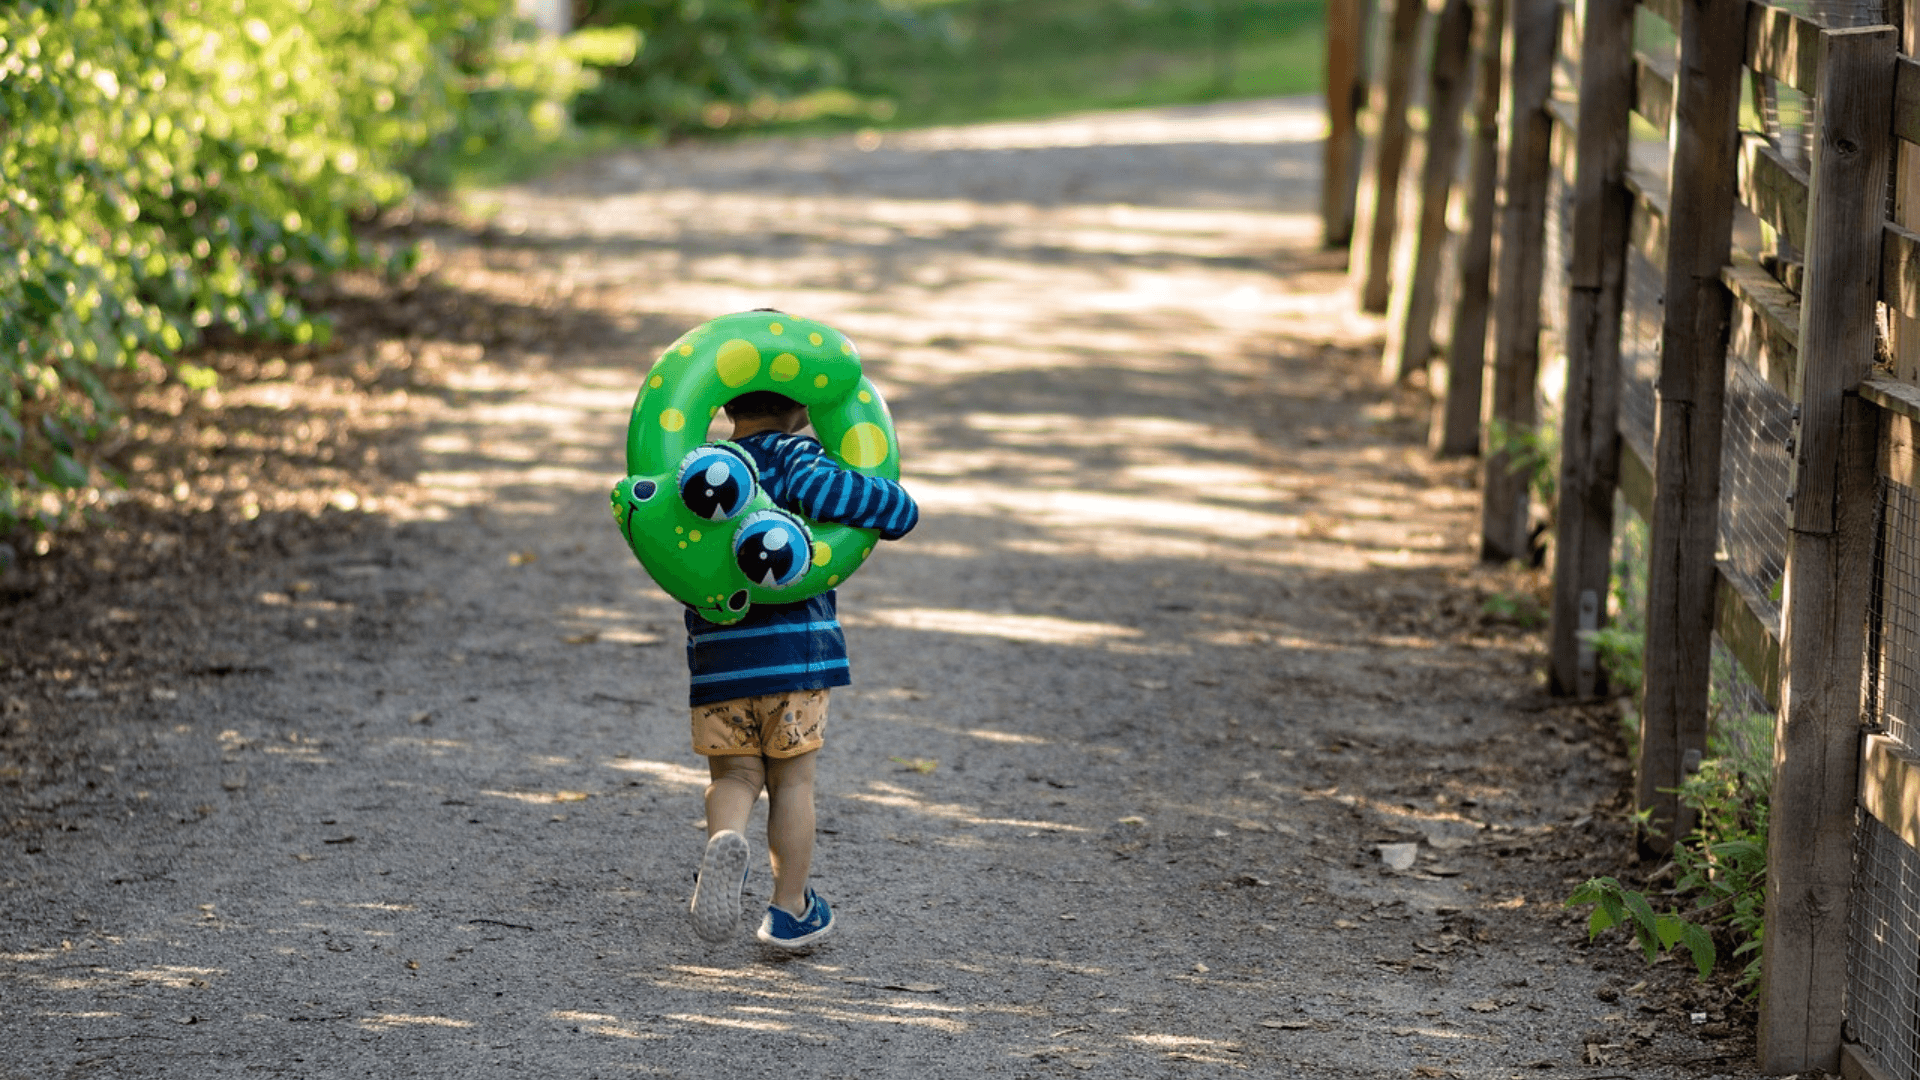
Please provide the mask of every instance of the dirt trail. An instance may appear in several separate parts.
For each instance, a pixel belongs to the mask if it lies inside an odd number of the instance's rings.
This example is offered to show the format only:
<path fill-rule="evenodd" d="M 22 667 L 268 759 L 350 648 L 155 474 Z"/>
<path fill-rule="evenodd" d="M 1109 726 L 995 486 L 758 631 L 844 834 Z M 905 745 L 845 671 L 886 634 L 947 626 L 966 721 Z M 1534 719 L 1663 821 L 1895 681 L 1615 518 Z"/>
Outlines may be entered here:
<path fill-rule="evenodd" d="M 0 609 L 7 750 L 0 857 L 0 1077 L 975 1076 L 1688 1077 L 1749 1072 L 1724 999 L 1583 937 L 1558 900 L 1621 852 L 1619 752 L 1605 715 L 1537 698 L 1537 636 L 1487 610 L 1526 612 L 1534 579 L 1473 568 L 1471 471 L 1429 461 L 1415 409 L 1377 384 L 1378 325 L 1351 315 L 1336 257 L 1315 248 L 1316 112 L 1284 101 L 924 133 L 624 154 L 489 200 L 489 229 L 431 228 L 434 273 L 406 294 L 347 298 L 358 377 L 341 408 L 372 453 L 314 462 L 338 511 L 303 529 L 285 514 L 150 535 Z M 750 938 L 709 949 L 688 931 L 683 909 L 701 844 L 700 763 L 687 749 L 679 613 L 630 560 L 605 511 L 636 379 L 657 348 L 705 317 L 770 305 L 836 324 L 854 337 L 893 404 L 924 525 L 841 590 L 857 685 L 837 694 L 821 769 L 819 885 L 844 920 L 836 942 L 799 959 L 766 955 Z M 110 574 L 118 558 L 215 544 L 230 556 L 193 574 Z M 230 384 L 229 406 L 269 411 L 287 381 Z"/>

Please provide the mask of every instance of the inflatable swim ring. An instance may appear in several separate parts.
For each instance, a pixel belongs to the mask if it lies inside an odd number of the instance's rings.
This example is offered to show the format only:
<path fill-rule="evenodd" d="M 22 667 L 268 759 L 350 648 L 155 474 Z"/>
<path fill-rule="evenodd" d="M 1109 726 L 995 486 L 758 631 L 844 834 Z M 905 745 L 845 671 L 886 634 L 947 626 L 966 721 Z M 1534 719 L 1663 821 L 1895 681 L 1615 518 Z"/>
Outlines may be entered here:
<path fill-rule="evenodd" d="M 809 520 L 777 507 L 759 486 L 756 467 L 747 452 L 728 442 L 706 442 L 709 423 L 727 401 L 751 391 L 776 391 L 806 406 L 814 431 L 833 460 L 852 471 L 898 480 L 899 464 L 893 421 L 879 392 L 863 374 L 857 352 L 844 335 L 825 325 L 769 310 L 722 316 L 693 329 L 667 348 L 654 363 L 633 407 L 627 434 L 626 472 L 611 493 L 613 515 L 636 558 L 663 589 L 713 623 L 737 623 L 755 602 L 787 603 L 806 599 L 839 585 L 864 562 L 879 539 L 875 531 Z"/>

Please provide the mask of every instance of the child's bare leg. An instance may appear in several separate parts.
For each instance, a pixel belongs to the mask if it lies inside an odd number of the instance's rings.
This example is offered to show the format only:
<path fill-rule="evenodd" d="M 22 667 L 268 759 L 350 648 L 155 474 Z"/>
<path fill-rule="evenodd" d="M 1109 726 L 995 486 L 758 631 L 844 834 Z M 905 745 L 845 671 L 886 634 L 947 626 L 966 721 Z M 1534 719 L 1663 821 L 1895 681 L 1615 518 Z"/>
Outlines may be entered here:
<path fill-rule="evenodd" d="M 814 781 L 816 752 L 810 751 L 790 758 L 766 759 L 765 778 L 770 804 L 767 834 L 775 885 L 772 899 L 775 904 L 795 916 L 803 915 L 807 904 L 806 893 L 815 836 Z"/>
<path fill-rule="evenodd" d="M 752 809 L 767 781 L 767 772 L 761 757 L 755 754 L 708 756 L 711 780 L 705 792 L 708 837 L 725 830 L 731 830 L 745 834 Z"/>

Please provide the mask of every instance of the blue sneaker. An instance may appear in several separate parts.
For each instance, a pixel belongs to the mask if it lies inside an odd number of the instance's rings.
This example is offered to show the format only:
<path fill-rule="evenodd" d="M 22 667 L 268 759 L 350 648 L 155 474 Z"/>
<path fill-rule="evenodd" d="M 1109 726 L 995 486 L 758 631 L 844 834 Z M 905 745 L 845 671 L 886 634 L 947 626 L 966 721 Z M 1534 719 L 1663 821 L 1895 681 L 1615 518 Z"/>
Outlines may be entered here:
<path fill-rule="evenodd" d="M 776 905 L 770 905 L 756 935 L 761 942 L 780 949 L 795 950 L 807 948 L 829 935 L 834 925 L 834 917 L 828 903 L 809 888 L 806 892 L 808 903 L 802 917 L 796 918 Z"/>
<path fill-rule="evenodd" d="M 700 937 L 709 942 L 722 942 L 739 931 L 741 917 L 741 894 L 748 870 L 749 847 L 745 837 L 737 831 L 723 830 L 712 837 L 706 846 L 690 909 L 693 925 Z"/>

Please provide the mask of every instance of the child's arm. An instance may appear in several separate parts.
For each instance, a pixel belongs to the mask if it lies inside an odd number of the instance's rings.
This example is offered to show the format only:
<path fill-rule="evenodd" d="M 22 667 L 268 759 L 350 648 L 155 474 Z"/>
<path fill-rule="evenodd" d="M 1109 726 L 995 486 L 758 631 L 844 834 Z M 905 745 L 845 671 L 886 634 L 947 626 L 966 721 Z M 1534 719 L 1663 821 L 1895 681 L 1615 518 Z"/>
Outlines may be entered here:
<path fill-rule="evenodd" d="M 877 530 L 883 540 L 899 539 L 915 528 L 919 515 L 917 504 L 897 482 L 854 472 L 837 465 L 814 440 L 790 436 L 779 440 L 773 450 L 780 460 L 783 490 L 768 492 L 777 501 L 815 520 Z"/>

